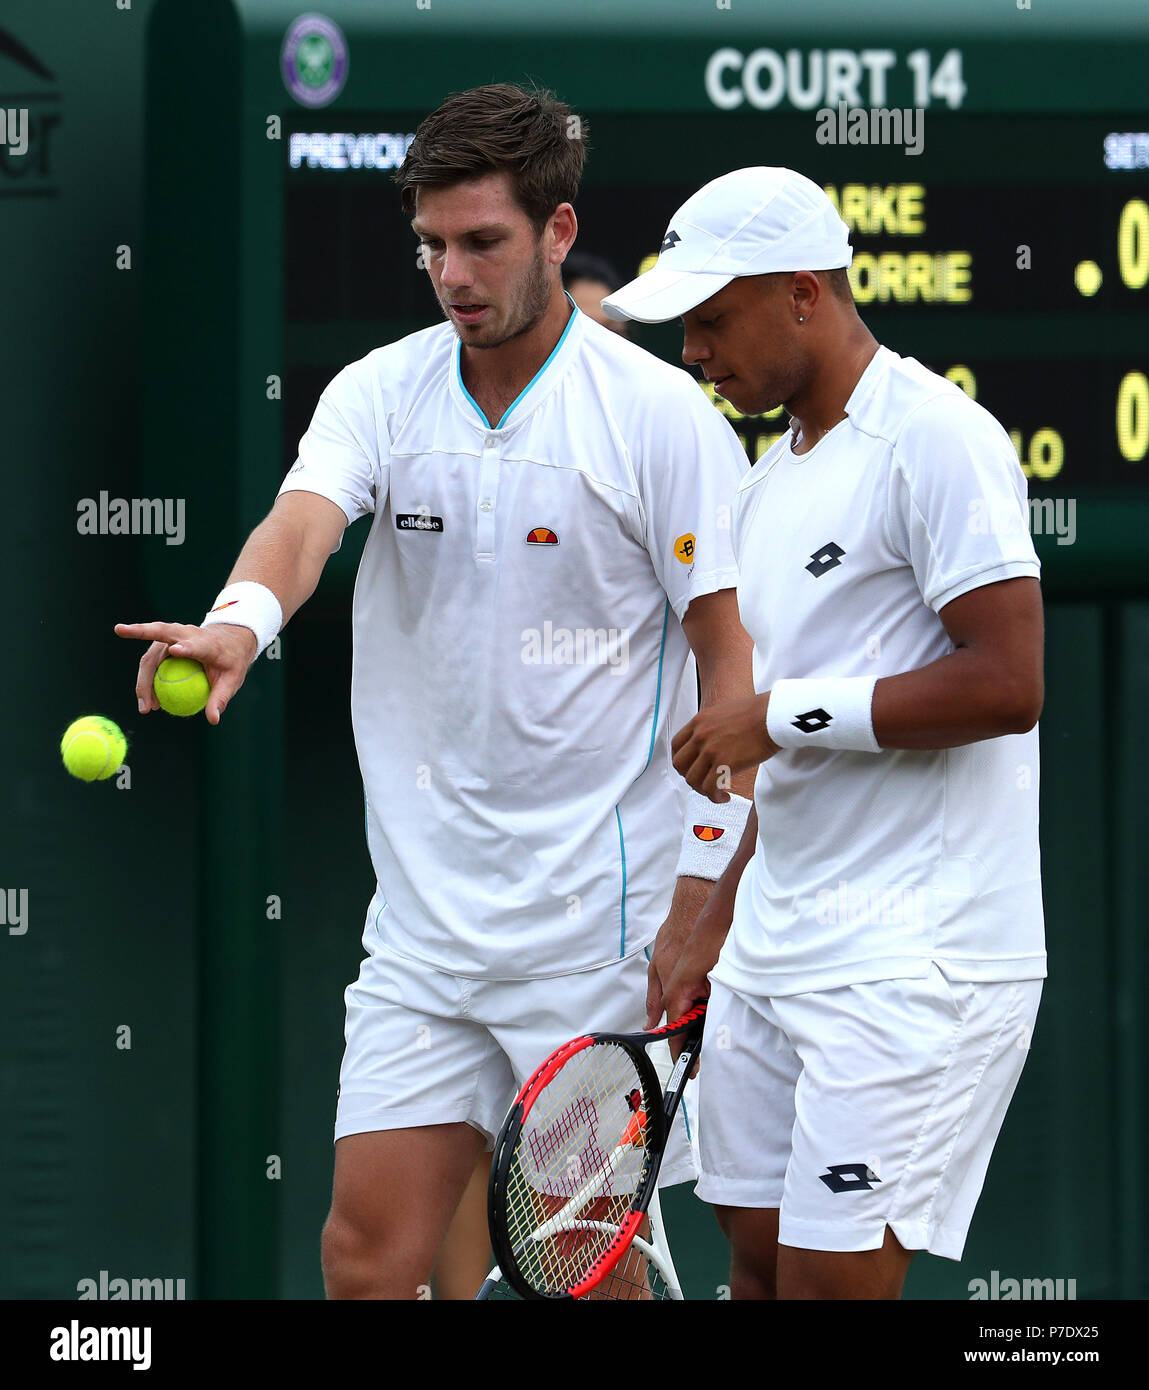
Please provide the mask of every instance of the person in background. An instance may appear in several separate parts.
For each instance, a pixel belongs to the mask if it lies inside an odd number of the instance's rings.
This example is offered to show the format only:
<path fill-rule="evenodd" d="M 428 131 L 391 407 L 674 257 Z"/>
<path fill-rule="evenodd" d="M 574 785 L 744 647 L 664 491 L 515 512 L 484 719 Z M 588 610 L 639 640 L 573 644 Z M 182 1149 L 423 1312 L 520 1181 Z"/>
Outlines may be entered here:
<path fill-rule="evenodd" d="M 629 322 L 610 318 L 601 307 L 601 300 L 622 286 L 622 281 L 614 267 L 606 260 L 592 254 L 573 251 L 567 255 L 562 267 L 563 287 L 575 302 L 579 310 L 609 329 L 624 336 L 628 334 Z"/>

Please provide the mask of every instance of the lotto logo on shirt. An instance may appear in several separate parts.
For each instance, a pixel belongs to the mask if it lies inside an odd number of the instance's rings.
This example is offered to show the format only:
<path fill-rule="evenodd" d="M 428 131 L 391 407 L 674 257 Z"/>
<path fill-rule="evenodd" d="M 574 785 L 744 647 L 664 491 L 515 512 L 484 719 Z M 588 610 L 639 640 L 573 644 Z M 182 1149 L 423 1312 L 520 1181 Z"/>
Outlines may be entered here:
<path fill-rule="evenodd" d="M 521 658 L 524 665 L 609 666 L 612 674 L 624 674 L 629 667 L 629 629 L 556 628 L 548 619 L 541 629 L 524 629 L 521 634 L 522 649 Z"/>

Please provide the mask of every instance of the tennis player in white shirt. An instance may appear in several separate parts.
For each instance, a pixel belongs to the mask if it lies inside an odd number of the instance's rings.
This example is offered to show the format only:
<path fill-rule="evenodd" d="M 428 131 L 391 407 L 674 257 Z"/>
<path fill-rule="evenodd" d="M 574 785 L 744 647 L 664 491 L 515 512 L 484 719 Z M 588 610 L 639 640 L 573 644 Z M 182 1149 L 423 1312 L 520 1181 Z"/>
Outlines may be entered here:
<path fill-rule="evenodd" d="M 119 625 L 121 636 L 151 640 L 136 685 L 141 711 L 156 708 L 151 676 L 168 652 L 201 660 L 213 685 L 206 718 L 216 724 L 256 656 L 311 593 L 349 522 L 372 516 L 354 593 L 352 716 L 366 796 L 367 836 L 379 884 L 366 918 L 362 972 L 346 993 L 346 1043 L 336 1121 L 334 1194 L 322 1244 L 325 1281 L 331 1298 L 417 1298 L 425 1287 L 458 1200 L 521 1082 L 559 1043 L 588 1030 L 642 1027 L 652 947 L 654 989 L 669 974 L 686 933 L 741 837 L 750 795 L 722 808 L 688 791 L 671 767 L 670 735 L 696 707 L 695 658 L 705 706 L 753 691 L 749 640 L 738 622 L 728 509 L 747 464 L 738 438 L 691 379 L 580 313 L 561 287 L 560 267 L 576 236 L 575 198 L 584 158 L 585 130 L 552 95 L 501 85 L 455 95 L 422 123 L 397 179 L 446 323 L 377 349 L 339 373 L 325 391 L 270 515 L 251 536 L 204 623 Z M 667 1164 L 669 1182 L 693 1175 L 686 1143 Z"/>
<path fill-rule="evenodd" d="M 656 267 L 603 302 L 608 313 L 651 322 L 682 317 L 685 362 L 698 365 L 723 396 L 748 414 L 786 405 L 792 427 L 757 463 L 740 487 L 734 518 L 740 615 L 754 642 L 755 696 L 706 708 L 674 737 L 674 764 L 694 789 L 721 800 L 729 773 L 761 764 L 743 843 L 700 917 L 664 996 L 668 1011 L 709 992 L 706 1046 L 699 1078 L 700 1196 L 714 1203 L 732 1246 L 734 1298 L 897 1298 L 915 1250 L 958 1260 L 1002 1121 L 1026 1057 L 1046 968 L 1038 850 L 1038 717 L 1042 702 L 1042 608 L 1023 477 L 1008 435 L 988 412 L 922 365 L 878 345 L 856 313 L 845 271 L 851 260 L 847 229 L 818 185 L 788 169 L 749 168 L 713 180 L 673 215 Z"/>

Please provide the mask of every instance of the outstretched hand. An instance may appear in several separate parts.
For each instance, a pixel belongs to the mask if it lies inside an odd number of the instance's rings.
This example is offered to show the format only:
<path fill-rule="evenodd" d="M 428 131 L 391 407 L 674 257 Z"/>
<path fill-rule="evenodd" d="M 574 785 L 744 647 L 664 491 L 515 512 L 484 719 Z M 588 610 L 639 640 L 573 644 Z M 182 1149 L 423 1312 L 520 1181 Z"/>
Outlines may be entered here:
<path fill-rule="evenodd" d="M 217 725 L 226 706 L 242 685 L 248 670 L 257 653 L 257 638 L 250 628 L 235 624 L 214 624 L 206 628 L 179 623 L 150 622 L 146 623 L 117 623 L 114 630 L 121 638 L 151 642 L 139 664 L 135 689 L 139 711 L 144 714 L 161 709 L 152 684 L 159 665 L 169 656 L 189 658 L 200 662 L 212 689 L 204 713 L 210 724 Z"/>

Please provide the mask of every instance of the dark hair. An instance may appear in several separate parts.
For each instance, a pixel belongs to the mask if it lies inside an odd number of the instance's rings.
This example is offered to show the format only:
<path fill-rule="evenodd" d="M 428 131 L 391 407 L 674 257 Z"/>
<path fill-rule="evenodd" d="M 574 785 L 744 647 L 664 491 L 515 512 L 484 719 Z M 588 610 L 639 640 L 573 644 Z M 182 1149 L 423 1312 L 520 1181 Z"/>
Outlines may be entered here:
<path fill-rule="evenodd" d="M 573 251 L 568 254 L 561 267 L 562 278 L 564 286 L 568 287 L 574 282 L 581 280 L 605 283 L 611 293 L 620 288 L 623 282 L 615 267 L 604 258 L 588 253 Z"/>
<path fill-rule="evenodd" d="M 824 282 L 834 297 L 848 304 L 853 303 L 853 296 L 846 268 L 820 269 L 813 272 Z M 791 279 L 796 272 L 790 271 L 766 272 L 752 278 L 768 281 L 772 293 Z"/>
<path fill-rule="evenodd" d="M 848 303 L 853 301 L 852 293 L 846 268 L 837 268 L 819 272 L 819 274 L 827 278 L 832 294 L 837 298 Z"/>
<path fill-rule="evenodd" d="M 516 200 L 538 235 L 559 204 L 574 201 L 586 156 L 588 124 L 548 90 L 497 83 L 454 94 L 420 123 L 404 161 L 393 177 L 400 188 L 403 207 L 408 216 L 414 216 L 418 187 L 445 187 L 492 172 L 509 171 Z"/>

